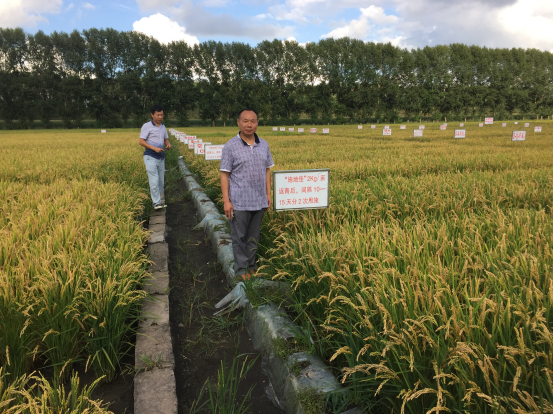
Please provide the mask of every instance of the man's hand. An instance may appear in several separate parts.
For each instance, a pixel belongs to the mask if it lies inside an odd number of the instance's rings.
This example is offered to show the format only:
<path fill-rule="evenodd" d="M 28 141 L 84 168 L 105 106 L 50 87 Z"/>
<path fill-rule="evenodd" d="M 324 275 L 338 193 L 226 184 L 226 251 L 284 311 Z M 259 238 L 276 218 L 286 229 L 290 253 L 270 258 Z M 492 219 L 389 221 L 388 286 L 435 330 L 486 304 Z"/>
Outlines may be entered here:
<path fill-rule="evenodd" d="M 165 146 L 166 144 L 166 149 L 169 150 L 171 149 L 171 145 L 170 142 L 166 141 Z"/>
<path fill-rule="evenodd" d="M 272 204 L 272 200 L 270 196 L 266 197 L 268 198 L 268 205 L 267 210 L 269 210 L 270 209 Z"/>
<path fill-rule="evenodd" d="M 154 151 L 159 154 L 165 150 L 160 148 L 154 147 Z"/>
<path fill-rule="evenodd" d="M 234 213 L 234 211 L 232 203 L 229 201 L 225 202 L 224 203 L 224 210 L 225 214 L 229 220 L 232 220 Z"/>

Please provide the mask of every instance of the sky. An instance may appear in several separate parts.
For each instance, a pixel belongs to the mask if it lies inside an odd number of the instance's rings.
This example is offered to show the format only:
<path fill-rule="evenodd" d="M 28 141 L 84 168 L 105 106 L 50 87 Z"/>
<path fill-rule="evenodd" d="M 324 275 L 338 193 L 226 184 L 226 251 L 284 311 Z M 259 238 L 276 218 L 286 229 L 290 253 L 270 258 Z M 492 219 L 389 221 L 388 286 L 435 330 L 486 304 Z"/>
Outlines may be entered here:
<path fill-rule="evenodd" d="M 460 43 L 497 48 L 535 48 L 553 52 L 553 0 L 242 0 L 59 0 L 0 0 L 0 27 L 21 27 L 30 34 L 40 30 L 47 33 L 109 27 L 121 31 L 135 30 L 157 38 L 162 44 L 179 39 L 191 44 L 211 40 L 226 42 L 242 42 L 254 45 L 263 40 L 295 40 L 301 44 L 327 38 L 338 38 L 346 36 L 367 41 L 388 43 L 409 49 L 442 44 Z"/>

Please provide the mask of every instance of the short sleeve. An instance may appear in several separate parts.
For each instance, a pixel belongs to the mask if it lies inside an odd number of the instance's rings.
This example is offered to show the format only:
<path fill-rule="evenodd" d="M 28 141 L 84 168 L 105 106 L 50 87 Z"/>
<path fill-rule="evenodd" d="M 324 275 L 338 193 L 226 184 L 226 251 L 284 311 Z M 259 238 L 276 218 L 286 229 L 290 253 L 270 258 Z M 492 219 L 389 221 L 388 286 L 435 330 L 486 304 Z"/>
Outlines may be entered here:
<path fill-rule="evenodd" d="M 221 159 L 220 170 L 221 171 L 232 172 L 233 162 L 232 152 L 229 143 L 228 143 L 223 147 Z"/>
<path fill-rule="evenodd" d="M 140 138 L 147 140 L 149 133 L 149 129 L 145 127 L 148 125 L 146 124 L 144 124 L 141 129 Z"/>
<path fill-rule="evenodd" d="M 164 139 L 168 139 L 169 138 L 168 133 L 166 128 L 164 128 Z"/>
<path fill-rule="evenodd" d="M 274 164 L 273 160 L 272 155 L 269 148 L 267 150 L 267 157 L 266 164 L 266 168 L 270 168 L 274 166 Z"/>

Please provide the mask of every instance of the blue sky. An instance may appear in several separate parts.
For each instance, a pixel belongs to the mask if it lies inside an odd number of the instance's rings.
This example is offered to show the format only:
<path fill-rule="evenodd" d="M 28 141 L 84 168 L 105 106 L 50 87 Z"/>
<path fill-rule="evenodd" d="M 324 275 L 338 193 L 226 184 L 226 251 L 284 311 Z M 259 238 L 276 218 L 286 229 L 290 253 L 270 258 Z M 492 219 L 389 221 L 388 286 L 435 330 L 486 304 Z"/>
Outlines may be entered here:
<path fill-rule="evenodd" d="M 296 40 L 300 43 L 315 42 L 323 38 L 347 36 L 367 41 L 388 42 L 408 49 L 430 45 L 456 43 L 474 44 L 491 47 L 511 47 L 534 48 L 553 51 L 553 0 L 256 0 L 111 0 L 0 0 L 0 27 L 22 27 L 31 34 L 42 29 L 46 33 L 110 27 L 122 31 L 137 30 L 157 38 L 161 41 L 184 40 L 191 44 L 208 40 L 247 42 L 254 45 L 263 40 L 282 39 Z"/>

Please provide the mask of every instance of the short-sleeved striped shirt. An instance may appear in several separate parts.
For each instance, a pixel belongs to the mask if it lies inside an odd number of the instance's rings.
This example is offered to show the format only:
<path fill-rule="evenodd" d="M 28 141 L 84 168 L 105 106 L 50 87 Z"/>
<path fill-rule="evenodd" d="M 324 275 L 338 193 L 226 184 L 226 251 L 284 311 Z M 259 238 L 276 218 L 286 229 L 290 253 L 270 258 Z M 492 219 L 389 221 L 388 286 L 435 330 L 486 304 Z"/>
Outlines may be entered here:
<path fill-rule="evenodd" d="M 260 210 L 268 207 L 268 202 L 266 188 L 266 169 L 274 166 L 272 156 L 267 142 L 254 134 L 255 138 L 255 142 L 253 146 L 245 142 L 238 134 L 227 142 L 223 149 L 220 168 L 221 171 L 229 172 L 229 197 L 234 209 L 238 211 L 249 211 Z"/>
<path fill-rule="evenodd" d="M 142 138 L 149 144 L 155 147 L 163 149 L 164 147 L 164 140 L 169 137 L 166 128 L 162 122 L 159 127 L 152 121 L 144 124 L 141 129 L 140 138 Z M 158 153 L 150 149 L 146 148 L 143 155 L 151 156 L 157 159 L 164 159 L 165 156 L 164 152 Z"/>

